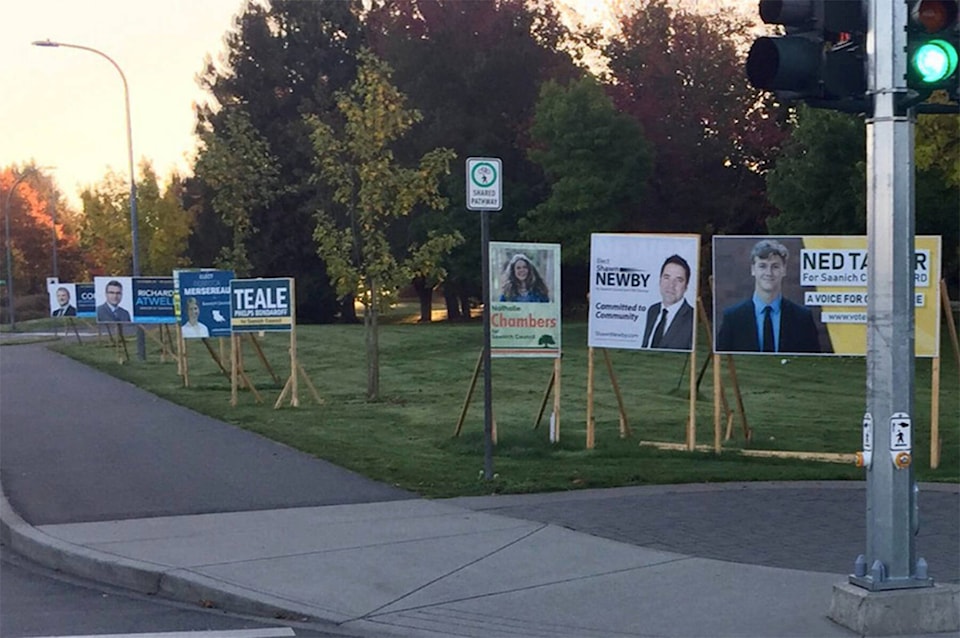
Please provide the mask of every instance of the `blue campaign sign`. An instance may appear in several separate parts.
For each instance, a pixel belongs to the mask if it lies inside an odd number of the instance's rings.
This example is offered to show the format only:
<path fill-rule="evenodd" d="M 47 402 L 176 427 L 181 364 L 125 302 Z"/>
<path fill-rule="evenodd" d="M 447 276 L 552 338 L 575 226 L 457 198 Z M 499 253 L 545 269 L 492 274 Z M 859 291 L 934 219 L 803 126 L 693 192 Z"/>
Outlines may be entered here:
<path fill-rule="evenodd" d="M 205 270 L 201 271 L 178 271 L 181 332 L 184 338 L 226 337 L 231 335 L 230 306 L 230 283 L 235 276 L 233 271 L 221 270 Z"/>
<path fill-rule="evenodd" d="M 273 279 L 248 279 L 234 280 L 230 281 L 231 315 L 232 327 L 235 332 L 278 331 L 291 331 L 294 324 L 293 278 L 275 278 Z"/>
<path fill-rule="evenodd" d="M 79 318 L 92 318 L 96 317 L 95 287 L 93 283 L 76 283 L 76 306 L 77 312 L 76 316 Z"/>
<path fill-rule="evenodd" d="M 166 323 L 176 323 L 173 302 L 173 277 L 133 277 L 132 281 L 133 295 L 133 323 L 161 324 Z"/>

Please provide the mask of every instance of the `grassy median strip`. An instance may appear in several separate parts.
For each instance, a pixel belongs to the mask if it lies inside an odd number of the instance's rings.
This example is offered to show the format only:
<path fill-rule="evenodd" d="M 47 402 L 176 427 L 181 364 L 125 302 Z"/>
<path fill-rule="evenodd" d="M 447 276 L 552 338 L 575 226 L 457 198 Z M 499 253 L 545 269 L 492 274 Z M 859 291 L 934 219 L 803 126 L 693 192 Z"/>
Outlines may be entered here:
<path fill-rule="evenodd" d="M 72 357 L 172 401 L 383 481 L 432 497 L 508 492 L 513 493 L 643 484 L 722 481 L 863 479 L 864 471 L 851 465 L 804 460 L 744 457 L 739 449 L 850 453 L 859 450 L 865 399 L 865 359 L 848 357 L 736 357 L 737 373 L 754 441 L 746 445 L 738 419 L 721 455 L 658 450 L 639 446 L 639 440 L 683 443 L 688 409 L 688 360 L 685 355 L 623 351 L 609 352 L 624 398 L 633 438 L 619 438 L 617 404 L 600 352 L 595 355 L 596 448 L 585 450 L 587 364 L 586 323 L 566 321 L 563 334 L 562 393 L 560 443 L 548 443 L 549 406 L 538 429 L 533 425 L 552 371 L 552 360 L 493 360 L 494 413 L 500 439 L 493 457 L 497 476 L 493 483 L 483 482 L 483 397 L 481 377 L 459 438 L 452 435 L 482 346 L 481 324 L 386 325 L 381 328 L 381 401 L 365 401 L 364 327 L 355 325 L 297 326 L 299 361 L 325 401 L 319 406 L 302 384 L 299 408 L 272 408 L 290 371 L 288 334 L 268 334 L 259 342 L 282 383 L 276 384 L 250 347 L 245 347 L 244 366 L 265 401 L 257 405 L 250 393 L 241 391 L 238 407 L 230 406 L 230 384 L 199 340 L 187 342 L 190 387 L 183 387 L 174 361 L 161 362 L 156 341 L 148 340 L 148 361 L 118 364 L 116 351 L 106 338 L 64 339 L 56 347 Z M 960 481 L 960 403 L 957 366 L 947 345 L 941 367 L 940 430 L 943 443 L 940 468 L 929 468 L 931 360 L 917 360 L 914 449 L 914 467 L 919 481 Z M 713 445 L 712 371 L 708 369 L 700 387 L 697 412 L 697 444 Z M 876 447 L 883 453 L 885 442 L 878 423 Z M 133 340 L 128 336 L 128 347 L 134 356 Z"/>

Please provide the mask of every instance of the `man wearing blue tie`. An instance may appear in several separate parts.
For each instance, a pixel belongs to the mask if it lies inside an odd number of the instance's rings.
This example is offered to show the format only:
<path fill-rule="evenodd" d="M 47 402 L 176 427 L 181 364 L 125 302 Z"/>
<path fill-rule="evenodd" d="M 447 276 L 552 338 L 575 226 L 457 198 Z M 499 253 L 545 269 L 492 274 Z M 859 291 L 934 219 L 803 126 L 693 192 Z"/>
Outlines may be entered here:
<path fill-rule="evenodd" d="M 782 292 L 782 283 L 787 272 L 788 250 L 780 241 L 765 239 L 755 244 L 751 252 L 751 274 L 755 280 L 755 290 L 751 298 L 724 310 L 717 339 L 717 352 L 745 351 L 750 352 L 813 353 L 821 351 L 817 329 L 811 311 L 784 298 Z"/>
<path fill-rule="evenodd" d="M 123 289 L 122 284 L 116 280 L 111 280 L 106 284 L 105 291 L 106 302 L 97 307 L 97 321 L 109 323 L 131 323 L 131 318 L 128 311 L 119 305 L 122 299 Z"/>

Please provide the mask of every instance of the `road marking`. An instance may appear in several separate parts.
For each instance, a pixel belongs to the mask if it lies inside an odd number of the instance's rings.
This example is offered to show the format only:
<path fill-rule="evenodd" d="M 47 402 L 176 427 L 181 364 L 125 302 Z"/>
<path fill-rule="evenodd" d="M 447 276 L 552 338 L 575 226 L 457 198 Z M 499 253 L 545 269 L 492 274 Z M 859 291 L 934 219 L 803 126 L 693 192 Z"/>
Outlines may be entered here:
<path fill-rule="evenodd" d="M 281 638 L 296 637 L 295 633 L 289 626 L 265 629 L 200 631 L 145 633 L 105 634 L 94 634 L 63 636 L 48 636 L 36 638 Z"/>

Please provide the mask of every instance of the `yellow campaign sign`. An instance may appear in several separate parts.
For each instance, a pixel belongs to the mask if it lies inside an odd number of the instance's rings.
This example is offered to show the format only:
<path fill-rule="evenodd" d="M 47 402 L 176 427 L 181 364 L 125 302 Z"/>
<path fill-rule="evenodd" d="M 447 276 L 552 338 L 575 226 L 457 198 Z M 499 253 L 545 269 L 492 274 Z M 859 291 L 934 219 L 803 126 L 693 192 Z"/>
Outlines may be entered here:
<path fill-rule="evenodd" d="M 718 236 L 713 237 L 714 281 L 714 350 L 719 353 L 819 355 L 867 355 L 868 280 L 867 236 Z M 921 357 L 939 356 L 941 241 L 940 236 L 916 236 L 913 269 L 915 287 L 914 300 L 915 354 Z M 885 282 L 878 282 L 881 295 Z"/>
<path fill-rule="evenodd" d="M 867 238 L 863 236 L 803 236 L 803 248 L 798 258 L 800 282 L 804 292 L 804 306 L 820 308 L 820 322 L 826 327 L 834 354 L 866 354 L 867 284 Z M 941 240 L 940 236 L 916 236 L 915 241 L 914 278 L 915 288 L 915 354 L 922 357 L 934 357 L 939 355 L 940 300 L 939 295 Z"/>

